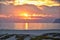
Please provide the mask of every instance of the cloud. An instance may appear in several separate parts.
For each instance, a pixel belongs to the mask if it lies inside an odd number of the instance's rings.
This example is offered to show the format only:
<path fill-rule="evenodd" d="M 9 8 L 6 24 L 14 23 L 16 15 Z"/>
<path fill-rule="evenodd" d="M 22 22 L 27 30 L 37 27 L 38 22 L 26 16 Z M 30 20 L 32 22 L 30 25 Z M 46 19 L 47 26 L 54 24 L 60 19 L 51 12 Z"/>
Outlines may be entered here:
<path fill-rule="evenodd" d="M 55 17 L 56 18 L 60 18 L 59 14 L 60 16 L 60 6 L 51 6 L 53 7 L 46 6 L 42 6 L 40 7 L 44 10 L 41 10 L 47 14 L 49 14 Z"/>
<path fill-rule="evenodd" d="M 21 0 L 23 1 L 19 0 L 0 0 L 0 4 L 1 3 L 8 5 L 12 4 L 15 5 L 21 5 L 28 4 L 32 4 L 38 6 L 44 5 L 49 6 L 59 6 L 60 4 L 59 5 L 60 1 L 58 0 L 59 1 L 55 0 Z M 54 3 L 54 1 L 55 1 L 55 2 Z"/>
<path fill-rule="evenodd" d="M 4 14 L 7 15 L 15 13 L 14 12 L 15 7 L 12 5 L 6 5 L 1 3 L 0 6 L 0 14 Z"/>
<path fill-rule="evenodd" d="M 60 3 L 60 0 L 53 0 L 51 1 L 55 1 L 59 3 Z"/>
<path fill-rule="evenodd" d="M 0 4 L 1 5 L 0 8 L 0 14 L 11 15 L 9 14 L 14 15 L 18 15 L 25 12 L 31 14 L 45 14 L 50 15 L 54 15 L 54 17 L 59 18 L 60 18 L 60 17 L 59 14 L 60 16 L 60 12 L 59 9 L 60 11 L 60 6 L 54 6 L 50 7 L 48 6 L 44 6 L 36 7 L 38 6 L 28 4 L 15 6 L 13 5 L 8 5 Z"/>
<path fill-rule="evenodd" d="M 24 5 L 16 6 L 20 11 L 21 12 L 27 12 L 31 14 L 35 14 L 34 13 L 36 14 L 43 13 L 42 10 L 40 10 L 37 6 L 33 5 L 26 4 Z"/>
<path fill-rule="evenodd" d="M 49 7 L 49 6 L 40 6 L 40 7 L 38 7 L 34 5 L 26 4 L 25 5 L 17 5 L 17 6 L 14 6 L 14 5 L 2 5 L 2 9 L 0 8 L 0 14 L 7 15 L 8 17 L 10 14 L 12 16 L 9 21 L 12 20 L 13 18 L 18 18 L 15 20 L 19 22 L 20 20 L 19 20 L 20 17 L 15 17 L 17 16 L 24 13 L 28 13 L 32 15 L 32 14 L 40 14 L 40 15 L 43 14 L 48 15 L 43 17 L 42 15 L 41 17 L 38 18 L 42 18 L 42 21 L 41 21 L 41 19 L 39 19 L 40 21 L 36 20 L 34 22 L 36 21 L 36 22 L 52 22 L 53 21 L 53 19 L 57 19 L 57 18 L 60 18 L 60 6 L 53 6 L 53 7 Z M 50 17 L 49 15 L 51 15 Z M 12 19 L 11 18 L 12 18 Z M 19 20 L 19 21 L 18 20 Z"/>
<path fill-rule="evenodd" d="M 33 5 L 27 5 L 29 4 L 23 5 L 16 6 L 12 5 L 7 5 L 1 4 L 0 13 L 5 14 L 19 14 L 25 12 L 32 14 L 32 13 L 35 14 L 33 13 L 37 14 L 35 13 L 40 14 L 38 13 L 43 13 L 37 6 Z"/>

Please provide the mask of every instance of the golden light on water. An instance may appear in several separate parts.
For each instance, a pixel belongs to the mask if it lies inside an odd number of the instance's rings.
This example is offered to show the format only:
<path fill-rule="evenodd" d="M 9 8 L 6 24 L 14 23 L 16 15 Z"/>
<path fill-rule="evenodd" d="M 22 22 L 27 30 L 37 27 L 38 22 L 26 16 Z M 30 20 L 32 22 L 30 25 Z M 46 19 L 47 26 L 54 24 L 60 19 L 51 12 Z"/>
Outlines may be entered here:
<path fill-rule="evenodd" d="M 51 0 L 15 0 L 14 3 L 14 5 L 18 5 L 29 4 L 33 4 L 39 6 L 43 5 L 52 6 L 59 6 L 60 4 Z"/>
<path fill-rule="evenodd" d="M 28 23 L 25 23 L 25 30 L 28 30 Z"/>
<path fill-rule="evenodd" d="M 28 23 L 14 23 L 15 29 L 20 30 L 28 30 L 29 28 L 29 27 Z"/>

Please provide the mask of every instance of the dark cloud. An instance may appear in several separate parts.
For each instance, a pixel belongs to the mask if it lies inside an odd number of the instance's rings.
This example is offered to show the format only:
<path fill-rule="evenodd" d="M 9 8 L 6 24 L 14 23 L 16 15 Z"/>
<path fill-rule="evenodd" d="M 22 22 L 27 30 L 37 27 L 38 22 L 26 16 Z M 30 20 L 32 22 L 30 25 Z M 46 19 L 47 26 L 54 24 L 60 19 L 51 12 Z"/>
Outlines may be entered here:
<path fill-rule="evenodd" d="M 53 0 L 51 1 L 55 1 L 59 3 L 60 3 L 60 0 Z"/>
<path fill-rule="evenodd" d="M 12 14 L 14 11 L 15 7 L 12 5 L 6 5 L 1 3 L 0 6 L 0 14 Z M 13 11 L 13 12 L 12 13 L 12 11 Z"/>
<path fill-rule="evenodd" d="M 53 15 L 55 18 L 60 18 L 60 6 L 54 6 L 50 7 L 46 6 L 40 6 L 44 9 L 42 11 L 46 13 L 47 14 Z"/>

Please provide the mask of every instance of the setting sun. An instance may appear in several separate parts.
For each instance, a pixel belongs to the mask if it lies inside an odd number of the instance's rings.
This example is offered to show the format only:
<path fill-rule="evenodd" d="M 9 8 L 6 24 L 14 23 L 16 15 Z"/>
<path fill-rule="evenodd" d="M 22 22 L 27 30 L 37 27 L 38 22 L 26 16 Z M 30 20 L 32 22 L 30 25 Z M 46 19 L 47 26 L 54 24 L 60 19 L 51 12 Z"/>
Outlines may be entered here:
<path fill-rule="evenodd" d="M 24 13 L 23 16 L 27 17 L 30 16 L 26 13 Z"/>
<path fill-rule="evenodd" d="M 23 17 L 23 19 L 30 19 L 30 17 L 31 15 L 26 12 L 24 12 L 18 15 Z"/>

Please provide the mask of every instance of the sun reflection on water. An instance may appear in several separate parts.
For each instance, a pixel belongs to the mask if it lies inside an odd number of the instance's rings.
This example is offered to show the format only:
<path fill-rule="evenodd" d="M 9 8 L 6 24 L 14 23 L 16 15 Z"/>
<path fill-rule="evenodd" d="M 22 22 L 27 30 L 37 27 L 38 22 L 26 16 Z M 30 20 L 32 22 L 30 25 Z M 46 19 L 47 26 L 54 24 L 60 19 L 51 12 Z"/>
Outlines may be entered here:
<path fill-rule="evenodd" d="M 28 30 L 28 23 L 25 23 L 25 30 Z"/>

